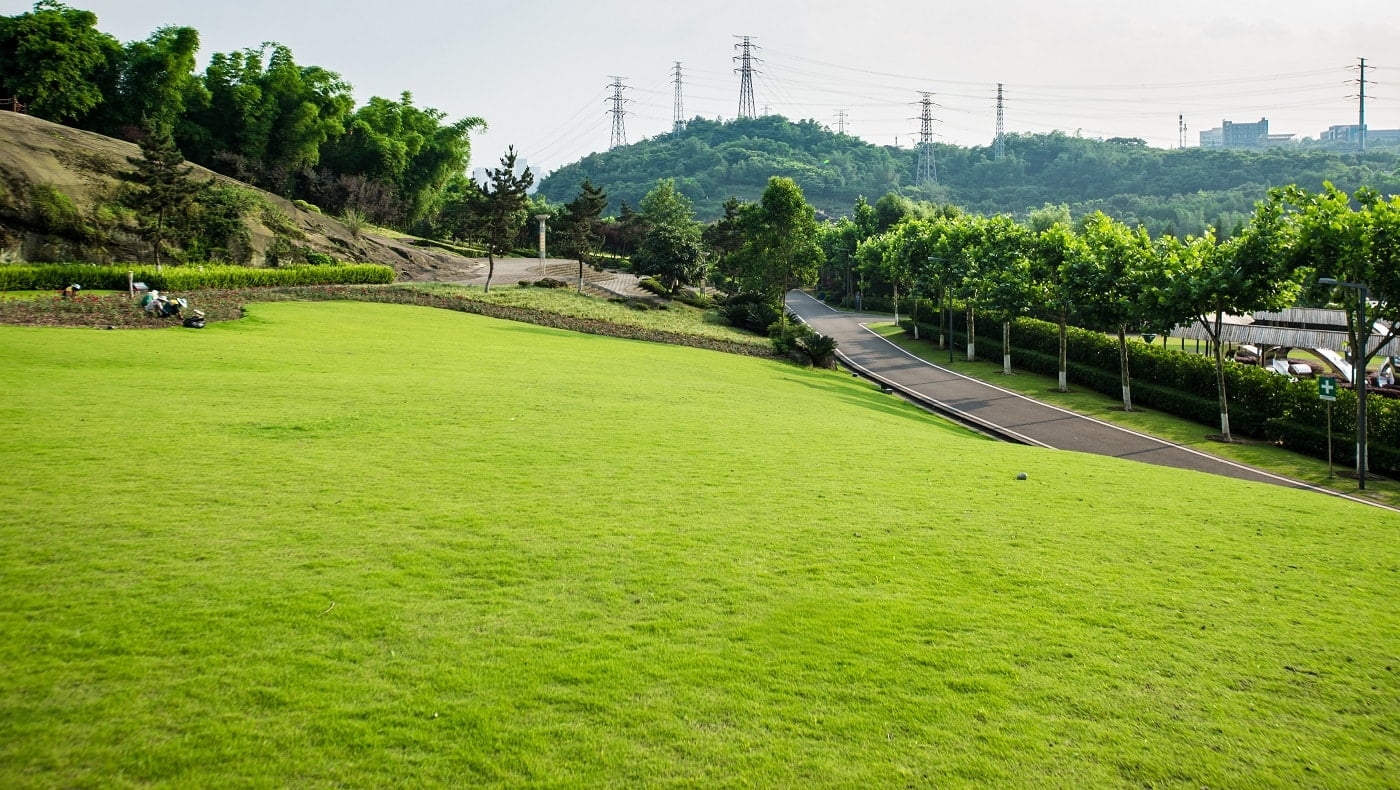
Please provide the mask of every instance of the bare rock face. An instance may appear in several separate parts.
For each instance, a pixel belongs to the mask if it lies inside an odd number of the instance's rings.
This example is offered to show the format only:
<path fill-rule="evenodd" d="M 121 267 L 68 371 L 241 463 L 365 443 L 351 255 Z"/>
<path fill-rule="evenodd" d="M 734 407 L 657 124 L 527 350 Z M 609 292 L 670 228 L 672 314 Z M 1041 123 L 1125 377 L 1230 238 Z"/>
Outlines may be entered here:
<path fill-rule="evenodd" d="M 127 158 L 140 156 L 139 148 L 131 143 L 12 112 L 0 112 L 0 262 L 137 262 L 149 259 L 149 246 L 137 236 L 131 219 L 114 210 L 126 185 L 122 176 L 133 169 Z M 443 280 L 470 277 L 480 263 L 439 248 L 414 245 L 413 240 L 382 236 L 365 230 L 357 235 L 338 220 L 195 165 L 190 178 L 232 185 L 258 194 L 268 208 L 242 216 L 247 241 L 238 251 L 239 262 L 254 266 L 269 265 L 269 251 L 292 246 L 303 252 L 322 253 L 340 261 L 389 265 L 405 280 Z"/>

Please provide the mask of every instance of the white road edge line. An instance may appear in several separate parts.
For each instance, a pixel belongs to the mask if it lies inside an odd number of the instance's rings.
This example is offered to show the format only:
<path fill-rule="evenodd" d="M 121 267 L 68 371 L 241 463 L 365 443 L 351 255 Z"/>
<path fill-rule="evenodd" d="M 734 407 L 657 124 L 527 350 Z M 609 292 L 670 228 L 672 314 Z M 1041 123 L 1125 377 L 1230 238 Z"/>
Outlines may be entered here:
<path fill-rule="evenodd" d="M 1014 397 L 1043 406 L 1067 415 L 1080 418 L 1169 447 L 1176 448 L 1203 458 L 1286 483 L 1291 486 L 1389 510 L 1400 511 L 1388 505 L 1314 485 L 1224 458 L 1183 445 L 1145 434 L 1086 415 L 1043 402 L 932 363 L 902 348 L 873 330 L 863 321 L 859 326 L 897 351 L 920 363 L 971 382 L 977 383 Z M 802 296 L 833 313 L 841 312 L 799 290 Z M 1051 449 L 1058 449 L 1032 439 L 1031 444 Z M 932 398 L 928 399 L 960 414 L 967 413 L 946 406 Z M 999 430 L 1003 430 L 1012 435 L 1022 435 L 998 426 Z"/>

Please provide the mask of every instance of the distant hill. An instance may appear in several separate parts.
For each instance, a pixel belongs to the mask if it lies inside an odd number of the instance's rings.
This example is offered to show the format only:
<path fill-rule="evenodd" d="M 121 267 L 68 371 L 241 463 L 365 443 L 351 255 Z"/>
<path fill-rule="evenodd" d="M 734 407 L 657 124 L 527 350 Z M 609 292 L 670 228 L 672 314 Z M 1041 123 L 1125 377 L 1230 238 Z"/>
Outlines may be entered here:
<path fill-rule="evenodd" d="M 815 208 L 831 216 L 847 215 L 860 194 L 872 201 L 892 190 L 913 198 L 957 205 L 974 212 L 1022 214 L 1048 203 L 1067 203 L 1076 214 L 1100 209 L 1126 222 L 1144 224 L 1154 233 L 1198 234 L 1208 225 L 1231 228 L 1244 221 L 1269 187 L 1295 183 L 1316 190 L 1327 180 L 1348 191 L 1367 185 L 1387 193 L 1400 193 L 1400 147 L 1375 148 L 1363 154 L 1308 147 L 1254 151 L 1192 148 L 1169 150 L 1150 148 L 1137 139 L 1089 140 L 1060 133 L 1006 136 L 1003 157 L 997 158 L 992 148 L 934 144 L 937 184 L 916 184 L 919 153 L 913 150 L 873 145 L 855 137 L 834 133 L 815 121 L 792 122 L 778 115 L 721 122 L 695 118 L 682 130 L 586 157 L 552 173 L 540 183 L 540 193 L 556 203 L 571 200 L 585 176 L 608 191 L 614 214 L 624 201 L 634 208 L 660 178 L 675 178 L 678 189 L 693 201 L 702 220 L 716 219 L 729 195 L 754 201 L 773 175 L 793 177 Z"/>
<path fill-rule="evenodd" d="M 141 156 L 135 144 L 12 112 L 0 112 L 0 260 L 46 262 L 132 262 L 149 260 L 150 246 L 136 235 L 134 216 L 122 205 L 123 173 L 134 169 L 127 158 Z M 474 265 L 466 259 L 438 249 L 427 249 L 367 231 L 355 234 L 337 219 L 194 165 L 191 179 L 214 182 L 243 196 L 243 210 L 228 217 L 229 236 L 237 241 L 220 250 L 220 257 L 234 263 L 265 266 L 279 250 L 283 260 L 295 260 L 312 252 L 351 262 L 376 263 L 392 266 L 406 279 L 432 279 L 444 271 L 468 270 Z"/>

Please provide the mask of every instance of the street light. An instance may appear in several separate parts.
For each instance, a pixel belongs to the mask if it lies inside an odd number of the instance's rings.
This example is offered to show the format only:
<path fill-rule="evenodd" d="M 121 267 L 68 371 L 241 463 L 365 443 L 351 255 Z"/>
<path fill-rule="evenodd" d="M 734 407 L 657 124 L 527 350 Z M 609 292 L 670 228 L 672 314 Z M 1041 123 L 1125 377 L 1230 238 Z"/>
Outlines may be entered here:
<path fill-rule="evenodd" d="M 1352 376 L 1358 396 L 1357 415 L 1357 468 L 1358 486 L 1360 490 L 1365 490 L 1367 456 L 1366 439 L 1366 403 L 1367 383 L 1365 365 L 1365 353 L 1372 331 L 1366 320 L 1366 307 L 1369 294 L 1369 288 L 1363 284 L 1341 281 L 1334 278 L 1318 278 L 1318 284 L 1354 289 L 1358 292 L 1358 305 L 1357 342 L 1353 347 L 1353 369 Z"/>

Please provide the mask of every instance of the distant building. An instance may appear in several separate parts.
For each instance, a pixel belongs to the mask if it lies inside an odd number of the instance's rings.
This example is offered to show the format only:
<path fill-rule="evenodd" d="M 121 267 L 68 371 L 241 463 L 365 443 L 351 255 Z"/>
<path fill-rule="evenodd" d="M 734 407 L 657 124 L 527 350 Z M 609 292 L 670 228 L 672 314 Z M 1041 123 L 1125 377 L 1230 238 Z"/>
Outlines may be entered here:
<path fill-rule="evenodd" d="M 1329 142 L 1357 143 L 1362 128 L 1359 124 L 1333 125 L 1319 135 L 1319 142 Z M 1393 143 L 1400 142 L 1400 129 L 1381 130 L 1367 127 L 1366 138 L 1368 142 L 1374 142 Z"/>
<path fill-rule="evenodd" d="M 1200 145 L 1204 148 L 1255 149 L 1293 143 L 1295 136 L 1291 134 L 1270 134 L 1268 118 L 1261 118 L 1257 123 L 1239 123 L 1225 120 L 1220 127 L 1200 132 Z"/>
<path fill-rule="evenodd" d="M 1269 126 L 1267 118 L 1262 118 L 1257 123 L 1237 123 L 1229 121 L 1222 121 L 1223 148 L 1256 148 L 1261 147 L 1263 139 L 1269 136 Z"/>

